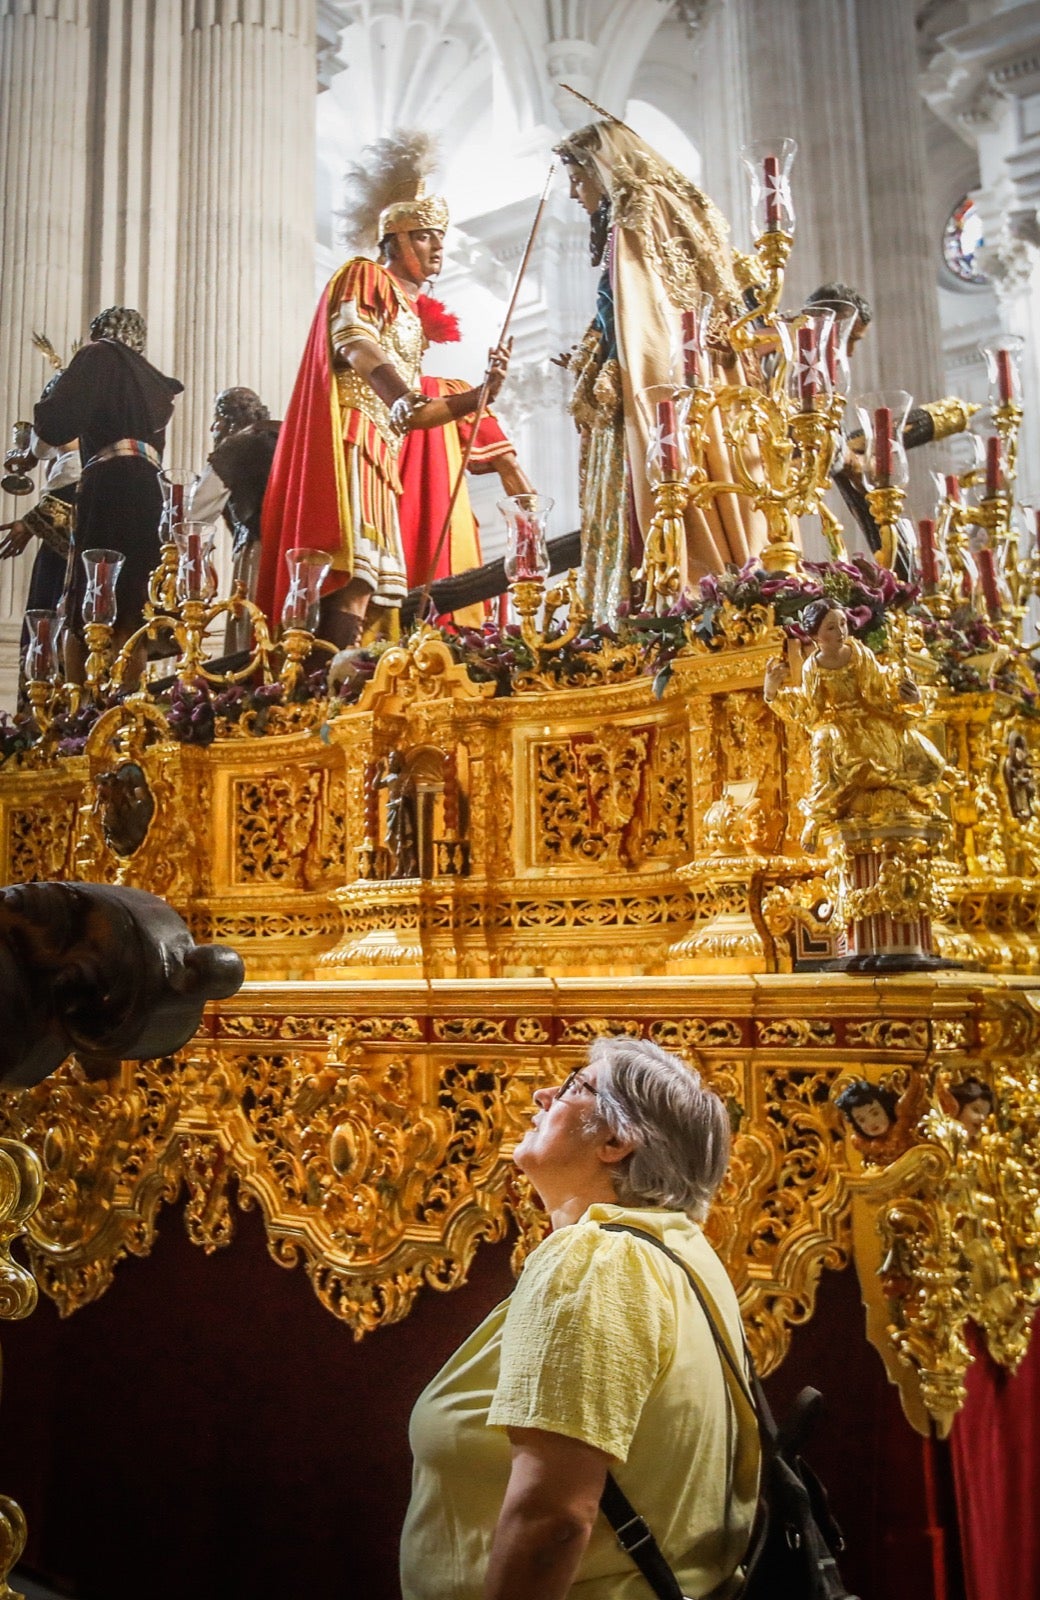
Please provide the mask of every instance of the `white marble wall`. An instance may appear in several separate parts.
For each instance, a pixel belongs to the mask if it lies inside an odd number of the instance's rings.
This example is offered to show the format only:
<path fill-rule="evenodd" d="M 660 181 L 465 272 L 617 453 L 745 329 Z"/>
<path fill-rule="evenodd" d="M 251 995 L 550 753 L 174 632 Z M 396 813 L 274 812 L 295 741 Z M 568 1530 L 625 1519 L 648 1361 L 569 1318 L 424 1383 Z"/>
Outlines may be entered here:
<path fill-rule="evenodd" d="M 28 342 L 32 328 L 40 328 L 66 354 L 101 307 L 118 302 L 139 307 L 149 323 L 149 357 L 160 367 L 181 377 L 187 388 L 170 432 L 169 463 L 203 465 L 214 392 L 241 382 L 262 392 L 276 414 L 288 399 L 313 305 L 315 0 L 0 0 L 0 166 L 4 187 L 0 306 L 0 386 L 9 418 L 28 414 L 50 370 Z M 32 550 L 16 562 L 0 564 L 0 706 L 13 703 L 20 614 Z M 0 519 L 16 515 L 18 503 L 0 495 Z"/>

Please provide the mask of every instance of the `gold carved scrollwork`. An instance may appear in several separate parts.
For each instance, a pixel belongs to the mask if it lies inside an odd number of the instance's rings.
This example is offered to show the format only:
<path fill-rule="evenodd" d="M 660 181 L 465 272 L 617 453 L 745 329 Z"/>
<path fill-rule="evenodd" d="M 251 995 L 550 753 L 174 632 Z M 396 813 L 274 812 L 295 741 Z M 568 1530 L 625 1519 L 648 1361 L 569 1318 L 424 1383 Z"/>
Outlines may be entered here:
<path fill-rule="evenodd" d="M 767 1047 L 816 1047 L 833 1045 L 837 1042 L 834 1024 L 825 1020 L 784 1018 L 758 1024 L 757 1039 L 760 1046 Z"/>
<path fill-rule="evenodd" d="M 835 1131 L 828 1106 L 833 1070 L 768 1071 L 755 1077 L 734 1146 L 730 1166 L 709 1230 L 734 1276 L 753 1354 L 761 1370 L 769 1373 L 786 1354 L 793 1325 L 808 1319 L 814 1306 L 816 1284 L 822 1267 L 839 1268 L 848 1263 L 850 1247 L 839 1134 Z"/>
<path fill-rule="evenodd" d="M 233 882 L 240 884 L 262 883 L 287 884 L 302 888 L 310 886 L 308 869 L 316 847 L 319 810 L 327 775 L 316 769 L 291 768 L 285 772 L 238 779 L 233 786 L 233 805 L 235 821 L 235 848 Z"/>
<path fill-rule="evenodd" d="M 587 1017 L 563 1021 L 559 1035 L 561 1043 L 590 1043 L 597 1038 L 612 1037 L 640 1037 L 643 1030 L 639 1021 L 599 1017 Z"/>
<path fill-rule="evenodd" d="M 152 1062 L 125 1068 L 119 1080 L 88 1082 L 73 1061 L 35 1088 L 9 1095 L 0 1105 L 0 1126 L 6 1134 L 26 1142 L 41 1160 L 44 1178 L 41 1202 L 25 1229 L 31 1261 L 37 1280 L 65 1315 L 99 1296 L 110 1284 L 116 1262 L 128 1253 L 145 1254 L 152 1248 L 158 1204 L 174 1197 L 178 1184 L 162 1164 L 177 1102 L 173 1080 Z"/>
<path fill-rule="evenodd" d="M 73 876 L 72 864 L 78 802 L 73 795 L 49 795 L 45 805 L 35 805 L 26 809 L 12 808 L 9 815 L 8 867 L 5 882 L 21 883 L 34 881 L 63 880 Z"/>
<path fill-rule="evenodd" d="M 981 1330 L 993 1360 L 1013 1371 L 1025 1355 L 1040 1297 L 1040 1089 L 1028 1062 L 1038 1039 L 1031 995 L 1024 1003 L 997 996 L 989 1000 L 988 1048 L 978 1062 L 948 1063 L 935 1078 L 930 1103 L 916 1126 L 916 1142 L 888 1166 L 851 1173 L 857 1265 L 868 1311 L 868 1331 L 898 1386 L 909 1420 L 924 1433 L 932 1422 L 945 1437 L 965 1397 L 965 1376 L 972 1356 L 964 1332 L 969 1321 Z M 967 1074 L 982 1078 L 993 1094 L 994 1109 L 979 1132 L 950 1113 L 949 1085 Z"/>
<path fill-rule="evenodd" d="M 534 777 L 536 812 L 535 863 L 543 865 L 592 863 L 609 869 L 659 857 L 680 858 L 687 847 L 686 754 L 684 738 L 677 728 L 635 727 L 623 724 L 598 731 L 534 744 Z"/>
<path fill-rule="evenodd" d="M 37 1285 L 33 1274 L 11 1256 L 11 1243 L 24 1234 L 28 1220 L 39 1205 L 43 1189 L 43 1175 L 39 1157 L 29 1146 L 17 1139 L 0 1138 L 0 1320 L 20 1320 L 31 1314 L 37 1304 Z M 0 1540 L 0 1571 L 4 1570 L 2 1544 Z"/>
<path fill-rule="evenodd" d="M 743 1030 L 740 1022 L 734 1019 L 715 1019 L 690 1018 L 679 1020 L 665 1020 L 651 1023 L 647 1035 L 662 1048 L 684 1054 L 690 1049 L 729 1048 L 740 1045 L 743 1041 Z"/>
<path fill-rule="evenodd" d="M 907 1021 L 889 1018 L 862 1022 L 850 1022 L 847 1027 L 846 1038 L 848 1044 L 873 1049 L 908 1051 L 926 1051 L 929 1043 L 929 1023 L 925 1020 Z"/>
<path fill-rule="evenodd" d="M 260 1204 L 272 1254 L 285 1266 L 302 1259 L 317 1295 L 359 1335 L 405 1314 L 424 1282 L 446 1290 L 462 1281 L 479 1239 L 501 1237 L 510 1214 L 505 1149 L 525 1123 L 530 1101 L 528 1087 L 493 1060 L 440 1065 L 432 1081 L 420 1059 L 403 1056 L 372 1062 L 365 1043 L 409 1030 L 401 1018 L 357 1018 L 333 1027 L 334 1041 L 294 1052 L 223 1051 L 208 1045 L 190 1052 L 179 1074 L 153 1062 L 124 1067 L 119 1080 L 89 1084 L 73 1064 L 36 1089 L 12 1096 L 5 1109 L 8 1126 L 23 1128 L 40 1152 L 44 1174 L 42 1207 L 29 1225 L 30 1252 L 42 1286 L 66 1314 L 103 1293 L 121 1256 L 146 1253 L 154 1241 L 157 1207 L 187 1185 L 185 1219 L 190 1238 L 209 1252 L 229 1244 L 235 1229 L 228 1184 L 234 1178 L 241 1207 Z M 0 1143 L 0 1215 L 9 1160 Z M 443 1030 L 445 1038 L 467 1035 L 463 1027 Z"/>

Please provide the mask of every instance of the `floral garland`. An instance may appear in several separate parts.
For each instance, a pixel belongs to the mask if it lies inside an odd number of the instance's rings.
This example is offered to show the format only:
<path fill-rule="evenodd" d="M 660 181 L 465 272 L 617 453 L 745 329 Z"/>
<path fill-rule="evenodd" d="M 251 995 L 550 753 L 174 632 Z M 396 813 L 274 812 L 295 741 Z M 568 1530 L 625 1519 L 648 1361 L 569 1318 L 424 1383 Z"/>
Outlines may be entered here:
<path fill-rule="evenodd" d="M 561 687 L 587 683 L 590 673 L 626 647 L 630 653 L 626 673 L 651 677 L 655 695 L 662 695 L 672 673 L 672 661 L 695 643 L 712 651 L 726 647 L 726 614 L 771 608 L 775 623 L 791 636 L 807 637 L 800 618 L 812 601 L 826 599 L 844 609 L 852 635 L 876 651 L 885 648 L 888 622 L 893 612 L 910 612 L 918 621 L 938 676 L 950 693 L 976 693 L 994 688 L 1015 697 L 1026 714 L 1040 714 L 1040 664 L 1031 653 L 1006 648 L 991 623 L 965 607 L 939 622 L 917 605 L 919 590 L 863 556 L 846 562 L 805 562 L 800 574 L 770 573 L 754 561 L 701 579 L 697 592 L 679 600 L 664 616 L 649 612 L 624 613 L 614 628 L 601 624 L 539 661 L 523 639 L 519 626 L 487 622 L 481 629 L 440 627 L 440 635 L 474 681 L 494 684 L 496 697 L 511 695 L 519 682 L 533 673 Z M 236 684 L 218 692 L 201 679 L 192 685 L 177 681 L 157 702 L 165 709 L 170 738 L 186 744 L 207 746 L 229 727 L 243 722 L 250 736 L 266 733 L 274 708 L 327 699 L 327 666 L 302 679 L 289 698 L 280 683 Z M 48 731 L 52 747 L 60 757 L 81 754 L 95 721 L 123 695 L 57 717 Z M 38 744 L 41 732 L 25 710 L 12 716 L 0 711 L 0 765 Z M 356 652 L 352 670 L 336 695 L 339 705 L 355 703 L 372 677 L 387 642 Z"/>

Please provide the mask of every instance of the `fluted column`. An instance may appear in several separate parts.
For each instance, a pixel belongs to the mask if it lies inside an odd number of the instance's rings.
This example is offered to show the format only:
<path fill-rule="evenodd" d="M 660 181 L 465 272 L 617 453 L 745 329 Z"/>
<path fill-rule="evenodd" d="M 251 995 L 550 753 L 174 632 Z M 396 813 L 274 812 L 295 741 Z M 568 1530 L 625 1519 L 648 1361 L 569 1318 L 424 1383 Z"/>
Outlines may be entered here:
<path fill-rule="evenodd" d="M 927 194 L 923 109 L 919 93 L 913 8 L 903 0 L 856 0 L 857 36 L 862 88 L 861 103 L 877 326 L 871 338 L 880 371 L 887 385 L 898 384 L 924 400 L 943 393 L 943 372 L 937 291 L 938 242 L 932 235 Z"/>
<path fill-rule="evenodd" d="M 50 370 L 29 342 L 32 329 L 45 331 L 62 351 L 82 332 L 84 223 L 87 159 L 83 130 L 87 120 L 90 35 L 88 0 L 0 0 L 0 225 L 0 389 L 4 446 L 15 415 L 28 416 Z M 0 562 L 0 703 L 11 704 L 14 654 L 29 569 L 29 560 Z M 9 521 L 25 504 L 0 493 L 0 521 Z"/>
<path fill-rule="evenodd" d="M 181 34 L 179 8 L 168 0 L 96 0 L 97 40 L 94 54 L 89 141 L 88 245 L 85 290 L 86 319 L 107 305 L 122 304 L 140 309 L 148 322 L 148 358 L 167 372 L 174 358 L 179 193 L 182 181 L 181 140 Z"/>
<path fill-rule="evenodd" d="M 736 0 L 727 0 L 726 4 L 710 7 L 697 34 L 696 92 L 690 96 L 692 125 L 691 136 L 702 158 L 701 184 L 732 226 L 734 244 L 746 250 L 750 242 L 745 217 L 745 191 L 738 151 L 747 138 L 748 97 L 746 75 L 740 53 L 740 22 Z"/>
<path fill-rule="evenodd" d="M 191 465 L 204 460 L 213 395 L 226 386 L 243 384 L 254 388 L 279 415 L 288 401 L 313 308 L 314 89 L 316 32 L 314 0 L 183 0 L 182 165 L 174 370 L 188 386 L 172 431 L 169 460 Z"/>

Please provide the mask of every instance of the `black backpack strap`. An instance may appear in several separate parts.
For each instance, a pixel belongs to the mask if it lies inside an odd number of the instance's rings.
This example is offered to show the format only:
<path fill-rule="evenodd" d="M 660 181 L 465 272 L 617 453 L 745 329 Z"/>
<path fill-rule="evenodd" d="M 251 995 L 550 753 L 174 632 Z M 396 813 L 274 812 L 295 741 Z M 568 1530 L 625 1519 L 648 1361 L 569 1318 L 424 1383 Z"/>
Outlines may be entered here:
<path fill-rule="evenodd" d="M 731 1372 L 748 1405 L 756 1414 L 761 1429 L 773 1445 L 777 1436 L 777 1429 L 746 1344 L 743 1348 L 750 1378 L 742 1372 L 717 1324 L 714 1314 L 696 1276 L 682 1257 L 655 1235 L 647 1231 L 622 1223 L 606 1223 L 601 1225 L 603 1231 L 628 1233 L 653 1245 L 675 1263 L 687 1277 L 706 1319 L 720 1356 Z"/>
<path fill-rule="evenodd" d="M 608 1473 L 600 1504 L 620 1543 L 646 1579 L 658 1600 L 682 1600 L 682 1593 L 677 1580 L 646 1522 L 636 1511 L 612 1475 Z M 751 1377 L 751 1385 L 738 1367 L 695 1275 L 685 1261 L 659 1238 L 650 1232 L 623 1223 L 605 1223 L 600 1225 L 605 1232 L 628 1233 L 653 1245 L 679 1266 L 690 1283 L 703 1312 L 720 1356 L 733 1375 L 739 1390 L 756 1416 L 764 1461 L 772 1459 L 776 1452 L 777 1429 L 746 1345 L 744 1351 Z M 762 1526 L 745 1556 L 745 1565 L 755 1560 L 768 1530 Z"/>
<path fill-rule="evenodd" d="M 643 1575 L 658 1600 L 684 1600 L 679 1584 L 648 1525 L 636 1511 L 613 1476 L 608 1472 L 600 1502 L 600 1507 L 613 1529 L 619 1543 Z"/>

